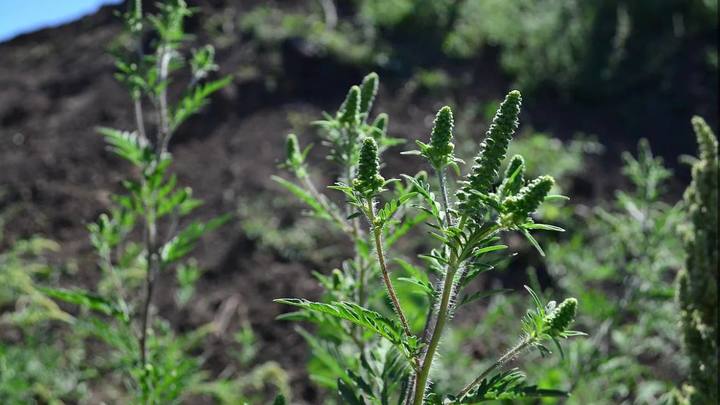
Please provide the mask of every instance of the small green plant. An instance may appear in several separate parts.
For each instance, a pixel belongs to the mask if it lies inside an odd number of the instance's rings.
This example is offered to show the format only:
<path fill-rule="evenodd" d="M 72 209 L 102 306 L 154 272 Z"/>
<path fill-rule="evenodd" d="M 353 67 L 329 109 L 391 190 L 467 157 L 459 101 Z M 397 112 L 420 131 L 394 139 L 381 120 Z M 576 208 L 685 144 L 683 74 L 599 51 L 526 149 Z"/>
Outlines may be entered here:
<path fill-rule="evenodd" d="M 15 241 L 10 248 L 0 253 L 0 279 L 4 280 L 0 288 L 0 355 L 0 402 L 11 404 L 26 404 L 45 403 L 53 405 L 83 400 L 87 394 L 86 373 L 81 372 L 81 365 L 85 359 L 85 352 L 76 338 L 62 334 L 53 333 L 53 320 L 71 324 L 75 319 L 60 308 L 55 302 L 44 295 L 37 285 L 55 280 L 60 272 L 46 260 L 45 254 L 57 251 L 60 247 L 54 242 L 37 236 L 28 239 Z M 9 242 L 4 237 L 4 222 L 8 213 L 0 213 L 0 244 Z"/>
<path fill-rule="evenodd" d="M 367 75 L 360 86 L 353 86 L 336 114 L 318 122 L 330 159 L 338 165 L 341 180 L 329 188 L 341 192 L 345 198 L 345 207 L 340 207 L 319 191 L 311 180 L 306 155 L 294 135 L 287 136 L 287 158 L 282 166 L 293 172 L 300 185 L 275 176 L 277 181 L 307 204 L 316 216 L 332 223 L 347 234 L 355 245 L 355 256 L 329 275 L 316 275 L 325 289 L 323 302 L 313 302 L 302 299 L 278 299 L 277 302 L 297 307 L 301 310 L 281 317 L 287 319 L 312 321 L 317 324 L 316 337 L 302 331 L 316 355 L 310 371 L 322 384 L 337 391 L 344 404 L 385 403 L 409 404 L 474 403 L 487 400 L 565 395 L 562 391 L 543 389 L 526 383 L 524 375 L 517 370 L 503 371 L 501 367 L 533 348 L 548 355 L 547 341 L 560 346 L 560 340 L 581 334 L 568 329 L 575 316 L 577 301 L 572 298 L 546 304 L 528 287 L 534 306 L 523 319 L 521 339 L 486 370 L 453 393 L 436 391 L 431 383 L 433 363 L 438 354 L 439 344 L 457 307 L 492 293 L 487 291 L 461 295 L 470 282 L 488 269 L 488 260 L 494 253 L 508 248 L 499 241 L 503 233 L 513 231 L 521 233 L 542 253 L 541 248 L 530 232 L 536 230 L 562 231 L 554 226 L 535 222 L 531 216 L 545 200 L 558 197 L 549 194 L 554 182 L 548 175 L 529 180 L 524 177 L 524 161 L 517 155 L 503 172 L 502 166 L 510 140 L 518 125 L 521 97 L 518 91 L 511 91 L 500 106 L 468 174 L 452 194 L 447 168 L 459 169 L 460 160 L 454 156 L 452 109 L 444 106 L 437 114 L 429 142 L 418 142 L 419 150 L 407 153 L 425 157 L 435 175 L 437 188 L 432 187 L 425 172 L 414 176 L 402 175 L 402 180 L 384 178 L 381 174 L 380 152 L 400 141 L 387 137 L 387 115 L 381 114 L 371 121 L 370 112 L 378 87 L 376 74 Z M 402 259 L 391 260 L 390 249 L 420 223 L 426 223 L 437 246 L 419 257 L 426 263 L 426 271 Z M 396 286 L 398 282 L 411 285 L 425 297 L 418 306 L 408 305 Z M 403 269 L 408 277 L 393 278 L 391 267 L 394 263 Z"/>
<path fill-rule="evenodd" d="M 692 166 L 692 182 L 685 193 L 684 199 L 690 222 L 684 232 L 685 248 L 687 255 L 685 266 L 678 276 L 677 299 L 681 313 L 681 324 L 685 351 L 690 361 L 690 371 L 687 382 L 682 388 L 681 403 L 694 404 L 709 404 L 718 402 L 718 296 L 717 292 L 718 280 L 718 182 L 719 168 L 717 139 L 709 126 L 701 117 L 694 116 L 692 122 L 701 155 Z"/>
<path fill-rule="evenodd" d="M 672 301 L 674 288 L 671 282 L 683 259 L 680 239 L 676 229 L 683 219 L 680 205 L 667 203 L 670 198 L 668 184 L 673 174 L 652 151 L 647 140 L 640 140 L 636 154 L 623 153 L 624 164 L 622 171 L 630 186 L 628 190 L 617 190 L 613 199 L 590 210 L 581 205 L 573 207 L 574 215 L 568 219 L 568 227 L 576 229 L 565 241 L 548 243 L 546 264 L 555 289 L 578 297 L 587 306 L 577 323 L 592 335 L 591 339 L 574 341 L 567 346 L 567 362 L 537 367 L 537 371 L 546 373 L 543 379 L 546 383 L 563 381 L 573 388 L 574 395 L 567 400 L 568 404 L 596 403 L 601 404 L 662 403 L 677 377 L 662 370 L 675 370 L 678 374 L 685 368 L 676 329 L 667 327 L 678 323 L 677 311 Z"/>
<path fill-rule="evenodd" d="M 182 25 L 192 11 L 183 0 L 173 0 L 159 5 L 157 14 L 144 15 L 141 0 L 136 0 L 122 17 L 126 31 L 115 46 L 117 77 L 128 88 L 133 104 L 136 123 L 133 131 L 102 128 L 98 131 L 105 137 L 113 153 L 131 164 L 137 177 L 122 181 L 126 193 L 113 195 L 114 204 L 109 213 L 101 215 L 97 222 L 88 226 L 92 245 L 96 250 L 102 277 L 96 291 L 44 288 L 46 295 L 79 306 L 84 310 L 75 326 L 108 345 L 110 352 L 92 364 L 99 369 L 109 369 L 123 381 L 129 392 L 117 394 L 122 401 L 146 404 L 176 403 L 206 379 L 200 368 L 202 360 L 188 353 L 211 328 L 205 327 L 183 334 L 175 333 L 168 323 L 154 314 L 153 299 L 157 283 L 162 274 L 176 269 L 180 286 L 178 302 L 187 302 L 200 272 L 191 262 L 184 261 L 203 234 L 225 223 L 228 215 L 205 222 L 187 222 L 187 216 L 202 204 L 187 187 L 179 187 L 177 178 L 171 171 L 172 157 L 168 150 L 172 137 L 181 124 L 205 105 L 209 96 L 229 83 L 229 78 L 208 81 L 208 75 L 217 68 L 213 60 L 214 50 L 208 46 L 195 49 L 187 59 L 182 56 L 188 37 Z M 174 75 L 183 66 L 189 67 L 189 83 L 175 104 L 169 103 L 168 88 Z M 147 126 L 147 101 L 154 107 L 153 127 Z"/>

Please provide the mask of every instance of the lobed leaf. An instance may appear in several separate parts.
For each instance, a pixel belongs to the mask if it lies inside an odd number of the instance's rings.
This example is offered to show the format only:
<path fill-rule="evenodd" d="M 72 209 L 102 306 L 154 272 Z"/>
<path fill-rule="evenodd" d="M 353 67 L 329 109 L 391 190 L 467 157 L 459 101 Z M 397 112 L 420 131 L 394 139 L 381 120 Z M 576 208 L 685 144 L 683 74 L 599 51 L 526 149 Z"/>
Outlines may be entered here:
<path fill-rule="evenodd" d="M 119 306 L 112 302 L 102 297 L 90 293 L 86 291 L 78 290 L 72 290 L 49 288 L 42 287 L 37 289 L 49 297 L 73 304 L 110 316 L 114 317 L 125 322 L 129 320 L 127 314 L 121 310 Z"/>

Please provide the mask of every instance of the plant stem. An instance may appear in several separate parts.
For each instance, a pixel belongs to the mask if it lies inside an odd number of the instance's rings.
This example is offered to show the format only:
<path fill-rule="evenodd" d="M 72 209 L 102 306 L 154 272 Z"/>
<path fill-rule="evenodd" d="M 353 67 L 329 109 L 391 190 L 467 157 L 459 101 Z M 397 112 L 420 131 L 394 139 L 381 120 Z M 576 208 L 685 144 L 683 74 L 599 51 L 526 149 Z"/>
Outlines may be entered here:
<path fill-rule="evenodd" d="M 158 79 L 161 84 L 160 94 L 158 96 L 158 107 L 159 129 L 157 154 L 160 155 L 167 151 L 171 137 L 167 98 L 167 79 L 170 60 L 172 56 L 167 44 L 163 44 L 159 47 L 158 74 Z"/>
<path fill-rule="evenodd" d="M 141 324 L 141 333 L 139 341 L 141 364 L 145 366 L 147 359 L 147 346 L 146 348 L 150 308 L 154 287 L 155 277 L 159 267 L 159 256 L 157 250 L 157 232 L 154 211 L 150 206 L 145 209 L 151 208 L 146 217 L 146 248 L 147 252 L 146 291 L 143 304 L 143 310 Z"/>
<path fill-rule="evenodd" d="M 457 260 L 461 260 L 453 253 L 448 263 L 443 281 L 442 292 L 434 326 L 429 330 L 433 318 L 429 318 L 425 330 L 432 334 L 426 350 L 422 359 L 422 365 L 420 370 L 416 376 L 414 397 L 413 402 L 414 405 L 422 405 L 425 390 L 428 382 L 430 369 L 447 321 L 449 318 L 453 308 L 453 302 L 456 292 L 455 277 L 459 268 L 462 275 L 465 270 Z M 473 237 L 474 240 L 481 241 L 500 229 L 496 225 L 488 227 L 478 234 Z M 465 216 L 460 220 L 464 227 Z M 465 257 L 462 253 L 459 257 Z"/>
<path fill-rule="evenodd" d="M 381 236 L 382 228 L 375 223 L 375 210 L 372 198 L 368 200 L 368 206 L 366 207 L 368 218 L 371 224 L 375 245 L 378 260 L 384 281 L 390 298 L 394 307 L 395 311 L 400 319 L 403 328 L 407 336 L 412 336 L 409 325 L 402 311 L 399 300 L 391 281 L 386 265 L 382 244 Z"/>
<path fill-rule="evenodd" d="M 150 141 L 147 137 L 144 124 L 142 100 L 141 100 L 139 94 L 133 101 L 135 114 L 136 122 L 137 127 L 140 138 L 146 141 Z"/>
<path fill-rule="evenodd" d="M 441 193 L 442 200 L 441 200 L 444 212 L 445 212 L 445 226 L 449 226 L 453 225 L 453 222 L 450 210 L 449 209 L 449 202 L 446 181 L 445 168 L 435 169 L 437 176 Z"/>
<path fill-rule="evenodd" d="M 488 368 L 462 390 L 456 397 L 461 398 L 466 395 L 473 388 L 477 385 L 493 371 L 516 356 L 529 346 L 535 341 L 535 338 L 529 336 L 525 338 L 517 345 L 505 354 Z"/>
<path fill-rule="evenodd" d="M 457 269 L 457 263 L 453 263 L 447 268 L 443 284 L 443 289 L 439 307 L 437 313 L 437 317 L 430 341 L 427 347 L 421 367 L 416 376 L 414 397 L 413 402 L 414 405 L 422 405 L 426 386 L 429 378 L 429 374 L 432 362 L 449 315 L 448 310 L 451 294 L 454 287 L 454 276 Z"/>
<path fill-rule="evenodd" d="M 437 169 L 436 167 L 435 171 L 437 175 L 442 199 L 441 203 L 442 203 L 445 214 L 446 221 L 444 225 L 441 220 L 440 226 L 448 226 L 452 225 L 452 220 L 449 208 L 449 203 L 444 168 Z M 422 340 L 426 342 L 432 332 L 430 328 L 436 323 L 434 307 L 431 305 L 428 309 L 428 314 L 427 314 L 425 327 L 422 334 Z M 440 279 L 436 288 L 441 289 L 444 281 Z"/>

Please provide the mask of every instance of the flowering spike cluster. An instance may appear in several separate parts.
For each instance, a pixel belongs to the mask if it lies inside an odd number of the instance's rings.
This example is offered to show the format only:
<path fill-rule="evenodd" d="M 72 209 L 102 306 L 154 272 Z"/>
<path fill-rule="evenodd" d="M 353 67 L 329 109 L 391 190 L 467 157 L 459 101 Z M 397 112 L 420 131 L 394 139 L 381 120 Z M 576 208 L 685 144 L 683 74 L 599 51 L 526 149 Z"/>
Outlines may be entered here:
<path fill-rule="evenodd" d="M 298 140 L 296 134 L 288 134 L 287 136 L 285 145 L 286 149 L 286 159 L 281 166 L 290 170 L 296 175 L 301 178 L 305 177 L 307 174 L 304 164 L 305 157 L 299 146 Z"/>
<path fill-rule="evenodd" d="M 693 179 L 684 196 L 689 217 L 691 221 L 685 234 L 686 266 L 678 275 L 678 299 L 685 350 L 690 360 L 690 373 L 689 380 L 683 388 L 683 402 L 691 404 L 718 403 L 718 323 L 718 176 L 720 171 L 718 164 L 718 142 L 711 129 L 701 117 L 693 117 L 692 122 L 699 145 L 700 158 L 693 166 L 692 175 Z"/>
<path fill-rule="evenodd" d="M 546 316 L 545 320 L 547 331 L 551 336 L 556 337 L 565 332 L 566 332 L 574 320 L 576 314 L 577 304 L 577 300 L 574 298 L 567 298 L 560 304 L 549 314 Z"/>
<path fill-rule="evenodd" d="M 515 195 L 520 190 L 524 183 L 525 165 L 524 158 L 520 155 L 514 155 L 511 160 L 506 170 L 503 182 L 500 187 L 499 191 L 500 195 L 505 196 Z"/>
<path fill-rule="evenodd" d="M 353 180 L 353 188 L 359 193 L 366 197 L 372 197 L 380 191 L 385 181 L 383 177 L 379 174 L 379 161 L 377 144 L 373 138 L 368 137 L 364 139 L 360 152 L 360 156 L 359 161 L 357 177 Z"/>
<path fill-rule="evenodd" d="M 453 155 L 454 145 L 452 142 L 454 121 L 452 110 L 447 106 L 443 106 L 437 113 L 433 125 L 429 145 L 419 142 L 417 143 L 421 149 L 421 154 L 428 159 L 433 167 L 438 171 L 454 161 Z"/>
<path fill-rule="evenodd" d="M 537 178 L 524 187 L 519 190 L 517 194 L 506 198 L 502 205 L 511 222 L 515 224 L 526 221 L 529 216 L 539 207 L 554 185 L 554 179 L 550 176 L 545 175 Z"/>
<path fill-rule="evenodd" d="M 462 211 L 469 213 L 476 210 L 480 202 L 477 193 L 486 195 L 490 193 L 494 182 L 498 174 L 501 164 L 505 157 L 509 142 L 518 126 L 518 120 L 522 99 L 519 91 L 514 90 L 509 93 L 501 104 L 486 135 L 485 139 L 480 146 L 480 150 L 471 171 L 463 187 L 458 191 L 457 196 L 460 202 L 460 207 Z"/>
<path fill-rule="evenodd" d="M 358 124 L 359 120 L 361 91 L 357 85 L 351 87 L 343 103 L 339 112 L 339 120 L 340 122 L 349 126 L 354 126 Z"/>
<path fill-rule="evenodd" d="M 360 114 L 367 114 L 372 107 L 375 98 L 378 90 L 379 84 L 379 78 L 376 72 L 372 72 L 363 78 L 361 85 Z"/>
<path fill-rule="evenodd" d="M 377 116 L 372 125 L 375 129 L 374 133 L 375 132 L 379 134 L 385 134 L 388 126 L 389 117 L 387 113 L 382 113 Z"/>
<path fill-rule="evenodd" d="M 694 116 L 691 120 L 692 125 L 698 141 L 700 152 L 700 159 L 707 162 L 717 161 L 718 155 L 718 142 L 712 130 L 703 118 L 699 116 Z"/>

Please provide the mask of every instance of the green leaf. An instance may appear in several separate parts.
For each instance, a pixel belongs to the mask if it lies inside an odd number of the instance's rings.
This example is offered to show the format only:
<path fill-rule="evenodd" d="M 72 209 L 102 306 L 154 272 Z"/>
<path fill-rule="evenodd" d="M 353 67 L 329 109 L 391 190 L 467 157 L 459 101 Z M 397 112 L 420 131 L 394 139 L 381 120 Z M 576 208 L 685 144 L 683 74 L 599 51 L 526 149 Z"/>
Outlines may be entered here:
<path fill-rule="evenodd" d="M 403 330 L 396 322 L 374 311 L 369 310 L 353 303 L 347 302 L 340 302 L 326 303 L 314 302 L 303 299 L 285 298 L 281 299 L 275 299 L 274 302 L 293 306 L 330 315 L 337 318 L 343 319 L 366 329 L 386 339 L 395 345 L 399 346 L 403 344 Z"/>
<path fill-rule="evenodd" d="M 172 114 L 172 126 L 174 130 L 176 128 L 201 108 L 207 103 L 207 99 L 210 95 L 226 86 L 231 82 L 232 78 L 231 76 L 226 76 L 224 78 L 202 84 L 192 89 L 189 93 L 185 94 L 178 104 L 177 108 Z"/>
<path fill-rule="evenodd" d="M 528 229 L 536 229 L 552 231 L 559 232 L 565 232 L 565 230 L 564 229 L 553 225 L 536 223 L 527 223 L 522 225 L 523 228 Z"/>
<path fill-rule="evenodd" d="M 193 222 L 184 229 L 176 236 L 165 244 L 161 251 L 161 256 L 163 263 L 167 265 L 184 257 L 194 248 L 196 243 L 202 235 L 209 231 L 213 230 L 226 223 L 232 216 L 227 214 L 213 219 L 205 223 L 201 222 Z"/>
<path fill-rule="evenodd" d="M 494 245 L 481 248 L 478 249 L 473 252 L 473 254 L 475 257 L 488 253 L 505 249 L 509 246 L 505 245 L 500 244 L 502 245 Z"/>
<path fill-rule="evenodd" d="M 150 162 L 153 154 L 152 149 L 148 142 L 143 138 L 139 137 L 137 133 L 133 132 L 121 131 L 114 129 L 105 127 L 101 127 L 96 130 L 104 136 L 107 142 L 110 146 L 110 150 L 117 155 L 129 161 L 137 166 L 142 166 Z"/>
<path fill-rule="evenodd" d="M 273 405 L 286 405 L 287 403 L 286 399 L 285 398 L 282 394 L 278 394 L 274 400 L 273 403 Z"/>
<path fill-rule="evenodd" d="M 500 400 L 509 400 L 529 398 L 556 397 L 568 397 L 568 392 L 558 390 L 539 388 L 535 385 L 526 384 L 526 376 L 517 369 L 512 369 L 482 380 L 479 385 L 462 398 L 449 398 L 455 404 L 473 404 L 481 402 Z"/>
<path fill-rule="evenodd" d="M 386 249 L 390 249 L 397 241 L 405 235 L 413 228 L 417 225 L 422 223 L 427 220 L 430 216 L 427 212 L 423 211 L 409 219 L 404 219 L 400 225 L 393 227 L 392 231 L 388 233 L 385 237 L 385 243 Z"/>
<path fill-rule="evenodd" d="M 104 298 L 90 293 L 86 291 L 77 290 L 71 291 L 71 290 L 48 288 L 41 287 L 37 289 L 48 296 L 68 303 L 75 304 L 80 306 L 115 318 L 125 322 L 129 320 L 128 316 L 125 312 L 121 310 L 119 306 Z"/>
<path fill-rule="evenodd" d="M 338 379 L 337 382 L 338 390 L 338 394 L 343 401 L 344 404 L 353 405 L 365 405 L 364 401 L 354 393 L 354 391 L 351 386 L 341 379 Z"/>
<path fill-rule="evenodd" d="M 541 256 L 545 257 L 545 254 L 543 250 L 535 238 L 531 235 L 527 229 L 522 228 L 520 229 L 522 233 L 531 244 L 538 252 Z"/>
<path fill-rule="evenodd" d="M 463 296 L 458 305 L 458 307 L 482 299 L 501 293 L 512 292 L 514 290 L 508 289 L 494 289 L 487 291 L 478 291 L 474 293 Z"/>
<path fill-rule="evenodd" d="M 282 186 L 311 208 L 312 208 L 316 216 L 322 219 L 331 220 L 332 216 L 320 202 L 307 191 L 295 184 L 279 176 L 271 176 L 271 179 Z"/>

